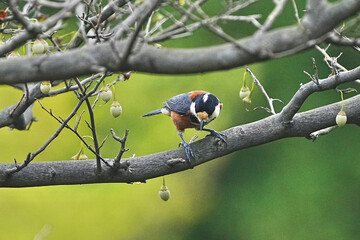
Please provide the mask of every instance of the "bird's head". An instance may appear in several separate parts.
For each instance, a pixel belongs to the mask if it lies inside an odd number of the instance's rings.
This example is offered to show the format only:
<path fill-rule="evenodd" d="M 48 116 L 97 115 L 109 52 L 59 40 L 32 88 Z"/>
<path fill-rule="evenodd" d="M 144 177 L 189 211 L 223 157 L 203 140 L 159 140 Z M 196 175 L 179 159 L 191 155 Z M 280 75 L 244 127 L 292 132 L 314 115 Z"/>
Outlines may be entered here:
<path fill-rule="evenodd" d="M 206 93 L 204 94 L 200 94 L 195 97 L 192 101 L 190 108 L 191 116 L 193 120 L 194 120 L 200 124 L 200 130 L 202 130 L 204 126 L 212 121 L 218 117 L 220 113 L 220 111 L 223 105 L 217 97 L 210 93 Z"/>

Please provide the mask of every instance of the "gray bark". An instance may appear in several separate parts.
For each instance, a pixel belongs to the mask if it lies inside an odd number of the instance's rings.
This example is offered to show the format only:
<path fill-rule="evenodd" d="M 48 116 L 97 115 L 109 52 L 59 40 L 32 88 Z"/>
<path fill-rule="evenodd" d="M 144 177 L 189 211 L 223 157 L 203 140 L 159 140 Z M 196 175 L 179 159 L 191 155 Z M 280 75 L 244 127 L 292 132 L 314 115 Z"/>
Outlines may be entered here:
<path fill-rule="evenodd" d="M 258 36 L 253 36 L 237 41 L 238 45 L 245 48 L 240 48 L 230 43 L 212 47 L 189 49 L 161 49 L 140 43 L 135 47 L 125 63 L 122 62 L 122 57 L 126 49 L 127 41 L 111 42 L 101 44 L 44 56 L 34 56 L 0 60 L 0 84 L 10 84 L 50 80 L 59 80 L 93 73 L 105 70 L 114 71 L 136 71 L 152 73 L 171 74 L 201 73 L 211 71 L 224 70 L 295 53 L 311 47 L 325 38 L 327 33 L 333 29 L 342 21 L 355 14 L 360 10 L 360 0 L 344 0 L 337 4 L 327 5 L 320 11 L 311 11 L 304 17 L 303 26 L 291 26 L 273 30 Z"/>
<path fill-rule="evenodd" d="M 25 187 L 74 184 L 103 183 L 115 182 L 128 183 L 141 181 L 189 169 L 189 165 L 184 161 L 185 157 L 185 152 L 183 148 L 178 148 L 172 150 L 134 158 L 123 159 L 122 162 L 127 161 L 130 163 L 129 170 L 120 169 L 116 171 L 102 164 L 103 171 L 99 174 L 96 172 L 96 160 L 61 161 L 41 162 L 34 162 L 30 164 L 24 169 L 8 178 L 4 174 L 7 169 L 14 167 L 14 164 L 0 164 L 1 187 Z M 281 114 L 277 114 L 258 121 L 228 129 L 222 132 L 227 136 L 227 146 L 212 137 L 208 137 L 190 144 L 196 156 L 196 161 L 195 165 L 199 165 L 222 156 L 247 148 L 290 137 L 309 137 L 310 133 L 322 129 L 335 125 L 335 118 L 341 107 L 339 102 L 295 115 L 291 124 L 283 124 Z M 345 100 L 345 112 L 347 113 L 348 123 L 360 125 L 360 95 Z"/>
<path fill-rule="evenodd" d="M 301 25 L 289 26 L 257 34 L 234 42 L 212 47 L 191 49 L 160 49 L 147 45 L 145 40 L 135 34 L 122 41 L 113 40 L 100 44 L 48 55 L 21 57 L 0 60 L 0 84 L 16 85 L 32 82 L 62 80 L 103 71 L 121 72 L 132 71 L 167 74 L 182 74 L 224 70 L 299 52 L 327 39 L 338 24 L 360 11 L 360 0 L 345 0 L 332 4 L 324 0 L 308 0 L 308 13 L 302 18 Z M 297 113 L 307 97 L 315 92 L 335 88 L 342 83 L 354 81 L 360 78 L 360 66 L 350 71 L 345 71 L 316 83 L 312 82 L 304 84 L 280 113 L 258 121 L 228 129 L 223 132 L 227 138 L 227 145 L 210 136 L 195 142 L 191 146 L 196 156 L 195 166 L 239 150 L 290 137 L 310 137 L 311 133 L 334 126 L 336 114 L 340 111 L 341 103 L 336 103 L 301 113 Z M 108 159 L 106 164 L 102 163 L 102 172 L 97 171 L 96 160 L 60 161 L 32 162 L 19 171 L 9 175 L 9 169 L 14 169 L 14 164 L 0 164 L 0 187 L 25 187 L 55 185 L 118 182 L 132 183 L 189 169 L 183 147 L 168 151 L 135 158 L 123 159 L 117 164 L 123 168 L 115 170 L 111 166 L 114 160 Z M 32 105 L 36 99 L 44 96 L 39 90 L 39 83 L 24 91 L 25 96 L 18 104 L 6 108 L 0 112 L 0 127 L 9 126 L 22 130 L 32 121 Z M 6 44 L 0 48 L 0 56 L 23 44 L 31 38 L 36 37 L 41 29 L 37 26 L 31 31 L 25 31 L 17 35 Z M 344 101 L 348 123 L 360 125 L 360 96 L 356 96 Z M 151 0 L 141 6 L 150 13 L 161 1 Z M 47 30 L 56 23 L 51 18 L 42 24 Z M 133 25 L 138 18 L 140 10 L 137 10 L 128 21 Z M 120 25 L 118 34 L 122 35 L 125 30 Z M 274 19 L 269 19 L 269 29 Z M 123 0 L 118 2 L 119 5 L 124 4 Z M 25 28 L 30 29 L 25 23 Z"/>

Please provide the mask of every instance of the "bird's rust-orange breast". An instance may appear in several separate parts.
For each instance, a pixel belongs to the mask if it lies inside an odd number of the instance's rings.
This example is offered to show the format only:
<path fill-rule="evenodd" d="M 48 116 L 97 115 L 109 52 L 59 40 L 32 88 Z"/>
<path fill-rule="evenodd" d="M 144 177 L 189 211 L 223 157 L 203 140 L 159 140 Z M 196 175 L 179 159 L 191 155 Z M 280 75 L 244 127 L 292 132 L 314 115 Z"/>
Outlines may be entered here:
<path fill-rule="evenodd" d="M 187 128 L 194 128 L 199 127 L 191 123 L 190 116 L 189 114 L 184 115 L 180 115 L 177 113 L 172 111 L 171 114 L 171 118 L 174 124 L 177 129 L 178 132 L 185 132 L 183 131 Z"/>

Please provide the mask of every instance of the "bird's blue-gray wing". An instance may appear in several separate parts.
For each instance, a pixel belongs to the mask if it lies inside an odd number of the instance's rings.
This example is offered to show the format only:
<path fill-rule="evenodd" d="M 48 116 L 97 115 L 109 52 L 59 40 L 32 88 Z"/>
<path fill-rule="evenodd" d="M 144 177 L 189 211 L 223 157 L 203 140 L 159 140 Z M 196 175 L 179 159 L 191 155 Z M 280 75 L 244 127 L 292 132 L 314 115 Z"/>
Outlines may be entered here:
<path fill-rule="evenodd" d="M 165 102 L 163 104 L 169 109 L 181 115 L 184 115 L 188 113 L 190 109 L 191 101 L 190 97 L 190 93 L 184 93 L 179 95 L 178 95 L 171 98 Z"/>

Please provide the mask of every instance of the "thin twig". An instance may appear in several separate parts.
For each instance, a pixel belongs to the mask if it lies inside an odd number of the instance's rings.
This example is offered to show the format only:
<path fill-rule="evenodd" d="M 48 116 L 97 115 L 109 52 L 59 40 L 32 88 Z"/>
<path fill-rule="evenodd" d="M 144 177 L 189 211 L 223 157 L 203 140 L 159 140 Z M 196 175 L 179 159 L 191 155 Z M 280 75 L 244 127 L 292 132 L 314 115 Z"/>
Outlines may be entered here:
<path fill-rule="evenodd" d="M 114 160 L 113 167 L 113 168 L 117 169 L 121 166 L 120 161 L 124 152 L 128 151 L 130 149 L 125 148 L 125 146 L 128 134 L 129 134 L 129 130 L 125 130 L 125 134 L 124 134 L 123 138 L 118 137 L 113 129 L 111 128 L 110 130 L 113 138 L 117 141 L 121 143 L 121 147 L 119 152 L 115 158 Z"/>
<path fill-rule="evenodd" d="M 315 58 L 312 58 L 313 66 L 314 74 L 312 74 L 312 75 L 305 71 L 303 71 L 316 85 L 320 85 L 319 84 L 318 69 L 316 63 Z"/>
<path fill-rule="evenodd" d="M 102 142 L 101 143 L 99 147 L 99 149 L 101 149 L 105 143 L 107 139 L 109 136 L 110 135 L 106 135 Z"/>
<path fill-rule="evenodd" d="M 246 71 L 249 72 L 252 77 L 255 84 L 256 85 L 259 87 L 266 98 L 270 107 L 270 113 L 274 115 L 275 113 L 276 115 L 275 109 L 274 111 L 273 103 L 274 99 L 270 98 L 263 86 L 262 86 L 260 82 L 256 77 L 251 71 L 248 67 L 246 67 Z"/>
<path fill-rule="evenodd" d="M 287 0 L 279 0 L 277 1 L 273 1 L 277 4 L 276 5 L 272 12 L 270 13 L 265 22 L 255 34 L 256 36 L 260 36 L 261 35 L 265 32 L 270 29 L 273 24 L 278 16 L 280 15 L 283 10 Z"/>
<path fill-rule="evenodd" d="M 83 114 L 85 113 L 85 110 L 83 110 L 80 114 L 78 118 L 77 117 L 74 125 L 74 131 L 77 131 L 79 124 Z"/>
<path fill-rule="evenodd" d="M 25 27 L 27 31 L 23 31 L 13 37 L 4 44 L 0 46 L 0 57 L 6 53 L 10 52 L 26 43 L 30 39 L 37 37 L 38 34 L 41 34 L 56 26 L 63 21 L 61 20 L 82 0 L 67 0 L 64 9 L 63 7 L 60 11 L 46 19 L 45 21 L 41 22 L 36 22 L 38 23 L 28 21 L 29 25 L 28 23 Z M 25 26 L 27 24 L 24 22 Z M 16 9 L 16 5 L 14 8 Z"/>
<path fill-rule="evenodd" d="M 77 78 L 74 78 L 82 93 L 84 95 L 85 101 L 86 104 L 89 112 L 89 115 L 91 126 L 89 126 L 88 122 L 86 122 L 91 130 L 93 139 L 94 146 L 96 154 L 96 160 L 97 172 L 100 173 L 101 171 L 101 162 L 99 146 L 96 130 L 95 122 L 95 118 L 92 106 L 91 105 L 89 98 L 86 95 L 86 91 L 83 87 L 80 82 Z M 99 83 L 94 87 L 93 91 L 96 91 L 101 81 L 99 81 Z M 104 75 L 101 80 L 102 80 L 105 78 L 106 74 L 104 74 Z"/>
<path fill-rule="evenodd" d="M 312 139 L 310 140 L 315 141 L 319 136 L 324 135 L 329 133 L 336 128 L 338 127 L 336 126 L 333 126 L 323 129 L 313 132 L 309 135 L 309 139 Z"/>
<path fill-rule="evenodd" d="M 145 38 L 149 33 L 150 27 L 152 19 L 154 15 L 155 11 L 153 11 L 150 15 L 146 24 L 145 31 Z"/>
<path fill-rule="evenodd" d="M 176 4 L 172 5 L 177 8 L 182 14 L 188 15 L 190 19 L 196 22 L 198 22 L 204 27 L 218 36 L 226 41 L 236 45 L 234 46 L 252 55 L 253 54 L 249 49 L 248 47 L 244 46 L 235 40 L 234 38 L 223 31 L 222 28 L 215 24 L 218 19 L 218 17 L 214 18 L 210 18 L 206 16 L 207 18 L 203 20 L 191 13 L 187 10 L 180 7 Z M 196 6 L 195 5 L 195 9 L 200 9 L 200 7 Z"/>
<path fill-rule="evenodd" d="M 92 153 L 100 159 L 103 163 L 109 167 L 113 167 L 99 155 L 97 155 L 96 151 L 90 146 L 78 132 L 77 130 L 77 125 L 75 124 L 76 125 L 76 129 L 74 128 L 73 128 L 67 124 L 66 125 L 65 123 L 64 128 L 66 128 L 73 132 L 84 144 Z M 60 116 L 59 118 L 54 115 L 51 110 L 46 109 L 39 100 L 37 100 L 42 108 L 44 110 L 51 116 L 60 123 L 62 124 L 64 123 L 66 119 L 64 121 Z M 80 116 L 85 112 L 83 111 Z"/>
<path fill-rule="evenodd" d="M 31 154 L 30 152 L 27 157 L 23 163 L 19 166 L 9 169 L 6 172 L 6 176 L 9 177 L 13 174 L 20 171 L 21 170 L 25 167 L 39 154 L 46 149 L 46 148 L 61 132 L 64 128 L 68 126 L 68 122 L 74 117 L 77 111 L 80 107 L 81 106 L 83 101 L 80 100 L 72 111 L 67 118 L 62 121 L 61 125 L 56 131 L 41 147 Z M 60 122 L 60 120 L 56 118 L 59 122 Z"/>
<path fill-rule="evenodd" d="M 78 90 L 79 88 L 79 86 L 78 85 L 74 85 L 70 86 L 64 81 L 68 86 L 52 91 L 47 95 L 51 96 L 55 96 L 59 94 L 65 93 L 71 91 Z M 92 76 L 85 79 L 80 82 L 81 84 L 82 85 L 86 85 L 84 84 L 90 83 L 96 79 L 101 77 L 104 75 L 101 73 L 97 73 Z"/>
<path fill-rule="evenodd" d="M 302 26 L 300 17 L 299 16 L 298 11 L 295 0 L 292 0 L 293 7 L 295 12 L 295 17 L 300 27 L 301 26 Z"/>
<path fill-rule="evenodd" d="M 325 58 L 324 58 L 326 63 L 327 63 L 330 68 L 332 68 L 331 63 L 329 62 L 333 61 L 333 58 L 328 55 L 327 52 L 326 52 L 330 45 L 329 45 L 324 49 L 321 48 L 317 45 L 315 45 L 315 47 L 319 52 L 323 54 Z M 346 71 L 348 70 L 336 61 L 336 63 L 332 63 L 333 67 L 335 67 L 341 70 L 342 71 Z M 337 58 L 341 56 L 341 55 L 337 57 Z"/>
<path fill-rule="evenodd" d="M 149 1 L 142 3 L 144 4 L 149 2 L 150 6 L 147 8 L 150 8 L 145 10 L 149 11 L 141 14 L 144 15 L 140 17 L 137 22 L 137 25 L 132 33 L 128 39 L 126 43 L 124 53 L 121 57 L 121 64 L 126 64 L 127 60 L 133 49 L 133 48 L 137 42 L 136 40 L 141 30 L 143 25 L 147 18 L 148 18 L 159 3 L 161 1 L 157 0 L 149 0 Z"/>

